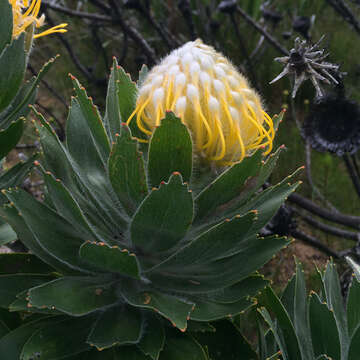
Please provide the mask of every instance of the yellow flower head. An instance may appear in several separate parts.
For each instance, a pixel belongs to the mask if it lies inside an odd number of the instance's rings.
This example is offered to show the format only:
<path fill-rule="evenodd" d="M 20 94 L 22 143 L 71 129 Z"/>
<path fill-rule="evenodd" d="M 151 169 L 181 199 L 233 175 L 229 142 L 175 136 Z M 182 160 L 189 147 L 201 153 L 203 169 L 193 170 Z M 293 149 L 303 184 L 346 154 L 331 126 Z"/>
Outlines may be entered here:
<path fill-rule="evenodd" d="M 224 56 L 199 40 L 189 42 L 171 53 L 149 72 L 139 91 L 136 107 L 128 122 L 136 118 L 137 126 L 143 133 L 150 135 L 168 110 L 174 111 L 191 131 L 196 150 L 206 159 L 227 165 L 240 161 L 260 147 L 267 147 L 267 152 L 271 152 L 274 133 L 273 121 L 263 109 L 260 98 L 256 92 L 250 88 L 246 79 Z"/>
<path fill-rule="evenodd" d="M 35 28 L 41 28 L 44 24 L 45 18 L 44 14 L 39 17 L 39 13 L 41 4 L 41 0 L 8 0 L 12 7 L 13 17 L 13 38 L 15 38 L 27 29 L 30 25 L 35 24 Z M 64 23 L 53 27 L 40 33 L 34 35 L 34 39 L 35 38 L 48 35 L 56 32 L 63 33 L 67 31 L 65 28 L 68 25 Z"/>

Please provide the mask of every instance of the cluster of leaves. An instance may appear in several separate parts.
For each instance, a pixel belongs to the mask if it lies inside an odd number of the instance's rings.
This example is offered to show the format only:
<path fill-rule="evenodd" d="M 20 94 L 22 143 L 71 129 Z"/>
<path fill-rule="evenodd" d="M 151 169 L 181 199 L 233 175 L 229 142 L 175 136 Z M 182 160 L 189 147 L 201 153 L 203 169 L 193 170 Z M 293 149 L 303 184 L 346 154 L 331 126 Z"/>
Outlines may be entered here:
<path fill-rule="evenodd" d="M 5 158 L 11 150 L 13 150 L 23 134 L 25 118 L 30 111 L 29 106 L 35 100 L 37 87 L 41 79 L 46 74 L 55 59 L 50 60 L 42 69 L 39 74 L 23 84 L 30 51 L 32 44 L 32 27 L 30 27 L 28 32 L 22 34 L 17 39 L 12 39 L 12 8 L 8 1 L 0 1 L 0 12 L 4 18 L 1 22 L 0 27 L 0 189 L 7 188 L 21 184 L 28 173 L 34 160 L 34 156 L 25 162 L 20 162 L 10 169 L 5 171 L 4 166 Z M 16 235 L 12 230 L 9 225 L 0 220 L 0 246 L 12 241 L 16 239 Z M 0 205 L 7 201 L 0 193 Z"/>

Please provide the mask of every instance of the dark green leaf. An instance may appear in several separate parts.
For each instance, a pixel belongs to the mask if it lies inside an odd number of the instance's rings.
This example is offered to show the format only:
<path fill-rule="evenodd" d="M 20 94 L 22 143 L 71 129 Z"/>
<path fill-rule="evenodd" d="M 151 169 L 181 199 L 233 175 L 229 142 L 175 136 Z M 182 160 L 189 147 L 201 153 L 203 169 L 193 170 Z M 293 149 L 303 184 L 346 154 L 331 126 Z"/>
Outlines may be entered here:
<path fill-rule="evenodd" d="M 328 309 L 327 305 L 321 302 L 317 294 L 313 293 L 310 298 L 309 311 L 311 334 L 315 357 L 324 354 L 325 354 L 334 359 L 341 359 L 341 349 L 338 329 L 333 312 Z"/>
<path fill-rule="evenodd" d="M 167 266 L 166 261 L 158 267 L 148 273 L 148 278 L 158 285 L 158 287 L 168 291 L 179 291 L 192 294 L 197 293 L 212 292 L 232 285 L 244 279 L 262 266 L 278 251 L 289 243 L 286 239 L 277 237 L 258 238 L 254 237 L 250 238 L 238 245 L 238 253 L 230 257 L 214 261 L 208 264 L 202 265 L 172 268 Z M 161 274 L 165 269 L 166 275 Z"/>
<path fill-rule="evenodd" d="M 35 154 L 26 161 L 25 162 L 21 161 L 19 162 L 4 173 L 0 176 L 0 188 L 3 189 L 16 186 L 21 184 L 24 179 L 28 174 L 33 165 L 33 163 L 37 156 L 37 154 Z"/>
<path fill-rule="evenodd" d="M 0 159 L 1 159 L 7 155 L 16 145 L 20 139 L 22 135 L 24 126 L 23 120 L 21 119 L 16 122 L 12 123 L 8 128 L 4 130 L 0 130 Z"/>
<path fill-rule="evenodd" d="M 108 138 L 102 122 L 101 117 L 97 108 L 93 103 L 91 98 L 88 97 L 84 88 L 80 84 L 76 78 L 72 77 L 73 83 L 77 97 L 78 102 L 80 106 L 81 110 L 83 116 L 86 120 L 92 136 L 94 142 L 104 163 L 106 163 L 109 155 L 110 149 L 109 139 Z"/>
<path fill-rule="evenodd" d="M 36 331 L 50 322 L 51 322 L 51 318 L 45 318 L 39 320 L 30 322 L 10 332 L 5 336 L 0 339 L 0 348 L 1 360 L 14 360 L 20 359 L 21 352 L 23 347 L 26 342 L 34 333 Z"/>
<path fill-rule="evenodd" d="M 157 315 L 149 313 L 146 319 L 146 326 L 144 330 L 144 333 L 138 345 L 142 352 L 150 357 L 154 360 L 158 360 L 160 354 L 163 349 L 165 342 L 165 332 L 164 327 L 162 323 L 159 319 Z M 189 329 L 186 330 L 189 331 Z"/>
<path fill-rule="evenodd" d="M 106 100 L 106 112 L 103 120 L 106 131 L 108 136 L 111 141 L 114 141 L 116 133 L 120 133 L 120 128 L 121 122 L 127 120 L 122 120 L 120 110 L 119 96 L 118 92 L 117 75 L 118 70 L 117 67 L 118 65 L 116 60 L 114 57 L 112 67 L 108 83 L 107 93 Z"/>
<path fill-rule="evenodd" d="M 124 71 L 124 69 L 116 64 L 116 76 L 117 92 L 119 99 L 120 110 L 121 116 L 121 121 L 126 122 L 132 113 L 135 107 L 137 92 L 137 88 L 135 82 L 132 81 L 130 75 Z"/>
<path fill-rule="evenodd" d="M 0 23 L 0 55 L 4 49 L 6 45 L 10 43 L 12 38 L 13 20 L 12 7 L 8 1 L 1 1 L 0 4 L 0 12 L 2 19 Z"/>
<path fill-rule="evenodd" d="M 28 273 L 37 274 L 45 274 L 50 273 L 54 271 L 54 269 L 50 267 L 45 263 L 40 260 L 39 258 L 32 254 L 26 253 L 0 253 L 0 274 Z"/>
<path fill-rule="evenodd" d="M 191 313 L 190 318 L 197 321 L 213 321 L 229 317 L 235 316 L 243 312 L 248 309 L 256 303 L 249 298 L 242 298 L 237 301 L 229 303 L 219 303 L 201 300 L 194 296 L 192 299 L 195 304 L 195 310 Z"/>
<path fill-rule="evenodd" d="M 258 358 L 257 354 L 252 348 L 246 338 L 245 338 L 234 324 L 227 320 L 224 320 L 213 323 L 216 329 L 216 332 L 208 332 L 194 335 L 195 337 L 203 347 L 207 347 L 211 360 L 217 360 L 257 360 Z"/>
<path fill-rule="evenodd" d="M 142 249 L 145 253 L 151 251 L 152 254 L 168 250 L 175 246 L 184 236 L 191 224 L 193 213 L 193 204 L 191 192 L 189 192 L 187 184 L 183 184 L 181 175 L 175 172 L 170 178 L 168 183 L 162 183 L 159 189 L 154 189 L 142 203 L 135 214 L 130 227 L 132 243 L 136 246 Z"/>
<path fill-rule="evenodd" d="M 52 201 L 53 206 L 57 209 L 58 213 L 71 223 L 76 224 L 83 231 L 87 234 L 89 238 L 94 239 L 99 239 L 97 235 L 94 231 L 90 226 L 86 218 L 75 199 L 72 196 L 61 181 L 60 179 L 55 179 L 51 173 L 48 172 L 43 174 L 43 176 L 46 186 L 48 192 Z"/>
<path fill-rule="evenodd" d="M 87 341 L 91 346 L 95 346 L 100 350 L 117 345 L 126 345 L 139 343 L 142 333 L 144 324 L 140 310 L 122 305 L 117 307 L 112 307 L 100 314 L 98 319 L 87 340 Z"/>
<path fill-rule="evenodd" d="M 17 239 L 17 235 L 16 234 L 13 230 L 10 225 L 5 223 L 0 219 L 0 246 L 2 246 Z M 1 268 L 1 264 L 0 262 L 0 266 Z M 1 269 L 0 271 L 1 273 Z"/>
<path fill-rule="evenodd" d="M 60 322 L 52 323 L 42 328 L 33 334 L 24 346 L 21 355 L 20 360 L 32 360 L 37 358 L 44 359 L 51 359 L 53 360 L 66 358 L 72 355 L 75 355 L 90 349 L 90 345 L 85 342 L 90 329 L 94 321 L 94 317 L 82 317 L 80 318 L 72 318 L 64 320 Z"/>
<path fill-rule="evenodd" d="M 136 209 L 147 194 L 148 193 L 146 179 L 144 164 L 142 154 L 138 149 L 138 143 L 131 135 L 130 129 L 125 125 L 123 125 L 120 135 L 117 136 L 116 141 L 112 148 L 108 164 L 108 168 L 110 181 L 122 205 L 130 216 L 134 213 Z"/>
<path fill-rule="evenodd" d="M 185 182 L 189 182 L 192 171 L 192 143 L 189 131 L 185 125 L 181 123 L 180 119 L 176 117 L 173 113 L 167 112 L 165 117 L 161 122 L 160 126 L 155 129 L 150 142 L 148 167 L 149 179 L 152 186 L 158 186 L 163 181 L 167 181 L 173 172 L 180 172 Z"/>
<path fill-rule="evenodd" d="M 341 351 L 342 357 L 345 357 L 349 344 L 349 340 L 347 322 L 345 309 L 343 301 L 343 297 L 341 291 L 340 283 L 336 269 L 334 264 L 331 260 L 327 265 L 325 273 L 323 277 L 323 281 L 325 289 L 326 295 L 326 301 L 328 308 L 332 310 L 335 317 L 336 322 L 339 333 L 341 346 Z"/>
<path fill-rule="evenodd" d="M 355 276 L 352 279 L 352 280 L 348 294 L 347 301 L 347 309 L 348 331 L 349 335 L 351 338 L 356 329 L 360 324 L 360 284 L 357 280 Z"/>
<path fill-rule="evenodd" d="M 175 333 L 171 333 L 167 332 L 166 341 L 164 350 L 160 353 L 160 360 L 208 360 L 208 359 L 204 350 L 197 341 L 190 336 L 182 335 Z"/>
<path fill-rule="evenodd" d="M 309 325 L 308 320 L 307 306 L 306 297 L 307 297 L 304 273 L 301 263 L 295 259 L 296 263 L 296 278 L 295 283 L 294 306 L 294 319 L 293 321 L 295 328 L 296 333 L 298 338 L 303 359 L 312 359 L 314 355 L 312 345 Z"/>
<path fill-rule="evenodd" d="M 58 270 L 69 271 L 68 267 L 65 267 L 63 263 L 55 257 L 44 250 L 37 241 L 34 235 L 18 212 L 16 208 L 12 205 L 6 205 L 3 207 L 0 206 L 0 213 L 12 227 L 16 232 L 21 240 L 28 249 L 46 263 Z"/>
<path fill-rule="evenodd" d="M 29 292 L 29 304 L 38 308 L 42 308 L 55 309 L 73 316 L 82 316 L 115 303 L 118 300 L 108 279 L 88 277 L 64 277 L 33 288 Z"/>
<path fill-rule="evenodd" d="M 80 256 L 83 260 L 88 262 L 100 269 L 121 274 L 138 279 L 140 278 L 140 269 L 137 257 L 126 249 L 121 249 L 117 246 L 111 247 L 103 243 L 97 243 L 85 242 L 80 249 Z"/>
<path fill-rule="evenodd" d="M 40 71 L 37 76 L 32 78 L 31 80 L 24 84 L 11 103 L 5 110 L 4 112 L 0 113 L 0 123 L 5 121 L 5 124 L 9 124 L 12 121 L 16 121 L 20 116 L 26 117 L 29 111 L 29 104 L 34 103 L 36 95 L 36 90 L 41 80 L 46 74 L 50 69 L 57 57 L 52 58 L 46 63 L 45 63 Z"/>
<path fill-rule="evenodd" d="M 4 110 L 11 102 L 19 90 L 19 89 L 24 77 L 26 65 L 26 54 L 24 48 L 24 41 L 25 35 L 23 32 L 18 38 L 13 40 L 4 50 L 0 55 L 0 112 Z"/>
<path fill-rule="evenodd" d="M 154 310 L 166 318 L 176 327 L 183 331 L 186 331 L 187 321 L 190 314 L 194 307 L 194 304 L 180 297 L 173 296 L 151 290 L 147 291 L 140 291 L 136 289 L 130 284 L 125 285 L 122 290 L 122 294 L 129 304 L 137 307 Z"/>
<path fill-rule="evenodd" d="M 261 314 L 263 315 L 264 319 L 270 326 L 278 343 L 280 349 L 283 353 L 284 359 L 293 360 L 301 360 L 300 344 L 293 325 L 289 316 L 281 302 L 274 292 L 270 287 L 267 287 L 261 294 L 259 298 L 259 303 L 263 306 L 270 310 L 275 314 L 279 328 L 281 329 L 282 336 L 279 336 L 277 330 L 274 326 L 274 324 L 269 316 L 268 312 L 264 309 L 260 309 Z"/>
<path fill-rule="evenodd" d="M 52 280 L 52 277 L 46 275 L 32 274 L 14 274 L 10 275 L 0 275 L 0 307 L 6 308 L 15 300 L 17 295 L 23 291 L 42 284 Z"/>
<path fill-rule="evenodd" d="M 252 177 L 258 173 L 261 165 L 262 151 L 257 151 L 253 156 L 245 158 L 243 161 L 234 165 L 225 171 L 203 190 L 196 198 L 196 205 L 197 211 L 196 216 L 196 220 L 202 220 L 209 214 L 213 215 L 217 208 L 221 207 L 221 211 L 222 213 L 228 202 L 233 203 L 234 199 L 240 200 L 244 188 L 248 182 L 253 182 Z"/>
<path fill-rule="evenodd" d="M 348 263 L 352 268 L 356 277 L 358 282 L 360 282 L 360 265 L 349 256 L 346 256 L 345 258 Z"/>
<path fill-rule="evenodd" d="M 360 351 L 360 325 L 359 325 L 352 335 L 349 348 L 347 360 L 358 360 Z"/>
<path fill-rule="evenodd" d="M 24 220 L 34 236 L 43 249 L 60 260 L 65 265 L 70 269 L 84 272 L 88 272 L 86 265 L 81 263 L 78 253 L 80 247 L 83 242 L 82 235 L 75 230 L 73 226 L 47 206 L 34 199 L 30 194 L 21 189 L 6 191 L 5 195 L 14 205 L 21 214 Z M 15 226 L 16 232 L 18 230 Z"/>

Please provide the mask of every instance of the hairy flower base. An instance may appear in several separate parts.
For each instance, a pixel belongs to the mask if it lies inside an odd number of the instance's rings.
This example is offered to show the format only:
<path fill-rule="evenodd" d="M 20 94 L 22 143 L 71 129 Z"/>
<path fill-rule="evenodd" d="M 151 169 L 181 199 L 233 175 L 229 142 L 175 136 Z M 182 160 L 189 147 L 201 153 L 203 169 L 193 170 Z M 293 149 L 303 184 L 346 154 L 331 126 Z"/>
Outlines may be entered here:
<path fill-rule="evenodd" d="M 158 65 L 151 70 L 140 89 L 135 110 L 128 120 L 128 124 L 135 117 L 139 129 L 147 135 L 151 135 L 155 127 L 160 125 L 160 121 L 165 115 L 166 111 L 170 110 L 180 117 L 185 125 L 190 129 L 196 149 L 202 156 L 210 161 L 215 161 L 225 165 L 240 161 L 246 156 L 261 147 L 267 147 L 267 152 L 271 152 L 274 135 L 273 121 L 263 109 L 259 96 L 249 86 L 247 81 L 226 58 L 209 46 L 203 44 L 201 40 L 187 43 L 180 48 L 175 50 Z"/>
<path fill-rule="evenodd" d="M 41 0 L 9 0 L 10 5 L 11 4 L 13 12 L 13 38 L 15 38 L 23 32 L 30 26 L 34 23 L 36 28 L 41 28 L 44 24 L 45 18 L 44 14 L 39 17 L 39 13 L 41 4 Z M 65 28 L 67 25 L 66 23 L 62 23 L 49 29 L 35 35 L 34 34 L 34 38 L 45 36 L 54 33 L 63 33 L 67 31 Z"/>

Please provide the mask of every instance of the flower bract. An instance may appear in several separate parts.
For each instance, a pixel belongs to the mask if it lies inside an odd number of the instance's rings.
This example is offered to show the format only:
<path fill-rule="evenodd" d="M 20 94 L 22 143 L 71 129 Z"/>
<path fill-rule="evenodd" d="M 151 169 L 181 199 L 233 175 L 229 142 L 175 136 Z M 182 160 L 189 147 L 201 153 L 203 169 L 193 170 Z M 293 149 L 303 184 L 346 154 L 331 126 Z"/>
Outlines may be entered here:
<path fill-rule="evenodd" d="M 23 32 L 30 26 L 34 24 L 37 29 L 43 26 L 45 21 L 45 15 L 39 16 L 39 13 L 41 4 L 41 0 L 9 0 L 10 5 L 11 4 L 13 12 L 13 38 L 15 38 Z M 54 33 L 62 33 L 67 31 L 65 28 L 68 24 L 62 23 L 44 31 L 34 35 L 34 38 L 45 36 Z"/>
<path fill-rule="evenodd" d="M 245 77 L 222 55 L 199 40 L 189 42 L 171 53 L 149 72 L 140 89 L 135 110 L 129 119 L 128 123 L 135 118 L 138 128 L 144 133 L 150 136 L 155 128 L 160 125 L 160 121 L 169 109 L 181 118 L 183 122 L 191 131 L 196 150 L 204 159 L 226 165 L 240 161 L 245 157 L 261 147 L 267 147 L 267 152 L 271 152 L 274 133 L 273 121 L 264 110 L 259 95 L 249 85 Z"/>

